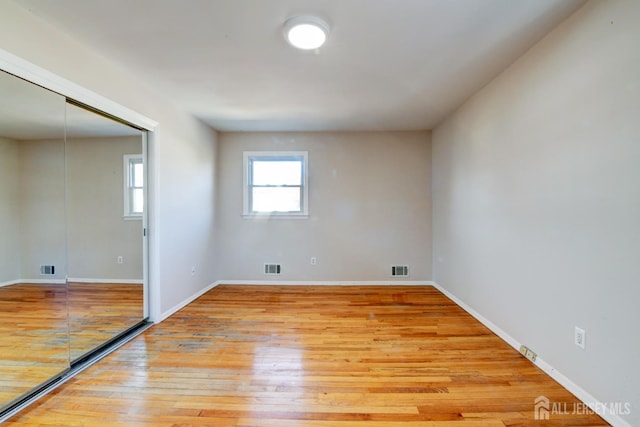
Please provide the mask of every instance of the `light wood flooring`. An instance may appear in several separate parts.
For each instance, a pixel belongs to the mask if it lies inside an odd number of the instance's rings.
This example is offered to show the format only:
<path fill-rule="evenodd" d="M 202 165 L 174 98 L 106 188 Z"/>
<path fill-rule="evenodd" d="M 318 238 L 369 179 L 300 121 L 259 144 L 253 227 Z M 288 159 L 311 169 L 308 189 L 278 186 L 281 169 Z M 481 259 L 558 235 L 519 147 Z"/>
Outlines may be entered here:
<path fill-rule="evenodd" d="M 0 407 L 69 367 L 69 357 L 66 284 L 36 284 L 26 283 L 0 287 Z"/>
<path fill-rule="evenodd" d="M 71 362 L 141 321 L 144 317 L 143 284 L 94 283 L 68 282 L 70 353 Z"/>
<path fill-rule="evenodd" d="M 83 283 L 54 284 L 50 283 L 24 283 L 0 287 L 0 407 L 10 402 L 69 368 L 71 362 L 142 320 L 143 316 L 143 286 L 138 284 Z"/>
<path fill-rule="evenodd" d="M 335 287 L 287 286 L 218 286 L 164 322 L 152 328 L 7 422 L 7 426 L 307 426 L 314 427 L 519 426 L 538 425 L 534 417 L 534 399 L 543 394 L 553 402 L 577 403 L 577 399 L 433 287 L 363 286 Z M 544 426 L 607 426 L 597 415 L 552 415 Z"/>

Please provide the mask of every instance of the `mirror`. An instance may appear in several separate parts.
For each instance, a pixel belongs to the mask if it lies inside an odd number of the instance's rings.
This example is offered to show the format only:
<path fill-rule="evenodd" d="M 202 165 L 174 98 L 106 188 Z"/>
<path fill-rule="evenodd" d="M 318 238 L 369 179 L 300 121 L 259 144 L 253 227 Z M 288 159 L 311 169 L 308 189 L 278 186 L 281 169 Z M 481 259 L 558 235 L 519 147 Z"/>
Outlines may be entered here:
<path fill-rule="evenodd" d="M 65 98 L 6 73 L 0 71 L 0 325 L 0 408 L 69 368 L 66 278 L 65 181 Z"/>
<path fill-rule="evenodd" d="M 78 106 L 67 103 L 66 165 L 67 169 L 67 247 L 70 345 L 70 358 L 74 361 L 143 320 L 143 210 L 144 200 L 143 133 L 139 130 Z"/>
<path fill-rule="evenodd" d="M 62 96 L 0 70 L 0 412 L 7 410 L 13 404 L 86 360 L 92 353 L 143 322 L 146 316 L 144 215 L 146 183 L 144 158 L 146 134 L 138 129 L 80 106 Z"/>

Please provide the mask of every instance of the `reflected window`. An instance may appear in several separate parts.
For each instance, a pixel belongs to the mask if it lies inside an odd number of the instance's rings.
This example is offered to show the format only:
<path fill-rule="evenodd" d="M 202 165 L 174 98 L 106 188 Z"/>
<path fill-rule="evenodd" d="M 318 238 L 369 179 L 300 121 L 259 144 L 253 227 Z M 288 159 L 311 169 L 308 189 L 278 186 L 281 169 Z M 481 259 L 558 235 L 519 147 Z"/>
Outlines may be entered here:
<path fill-rule="evenodd" d="M 124 199 L 124 216 L 127 218 L 141 218 L 144 210 L 144 167 L 141 153 L 134 155 L 124 155 L 124 180 L 125 184 Z"/>

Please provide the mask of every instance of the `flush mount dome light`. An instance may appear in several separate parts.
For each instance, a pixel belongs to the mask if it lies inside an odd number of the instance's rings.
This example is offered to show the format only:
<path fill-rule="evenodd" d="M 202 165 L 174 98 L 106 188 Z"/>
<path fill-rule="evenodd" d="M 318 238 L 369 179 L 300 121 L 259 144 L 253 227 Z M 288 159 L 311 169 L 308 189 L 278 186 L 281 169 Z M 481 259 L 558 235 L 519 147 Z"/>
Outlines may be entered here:
<path fill-rule="evenodd" d="M 284 36 L 288 43 L 299 49 L 306 50 L 312 50 L 321 47 L 326 41 L 329 31 L 329 27 L 326 22 L 319 18 L 311 16 L 299 16 L 288 19 L 284 25 Z"/>

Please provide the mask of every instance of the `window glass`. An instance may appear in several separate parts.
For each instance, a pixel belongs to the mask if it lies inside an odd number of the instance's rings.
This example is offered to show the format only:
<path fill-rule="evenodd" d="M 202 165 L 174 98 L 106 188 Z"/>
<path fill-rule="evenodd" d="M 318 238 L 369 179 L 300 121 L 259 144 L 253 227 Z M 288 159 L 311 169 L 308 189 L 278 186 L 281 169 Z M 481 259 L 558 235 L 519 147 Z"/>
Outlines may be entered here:
<path fill-rule="evenodd" d="M 252 161 L 253 167 L 253 180 L 252 185 L 301 185 L 302 177 L 302 159 L 294 160 L 271 161 L 259 160 Z"/>
<path fill-rule="evenodd" d="M 254 187 L 252 196 L 253 206 L 253 211 L 258 212 L 300 212 L 300 188 L 296 187 Z"/>

